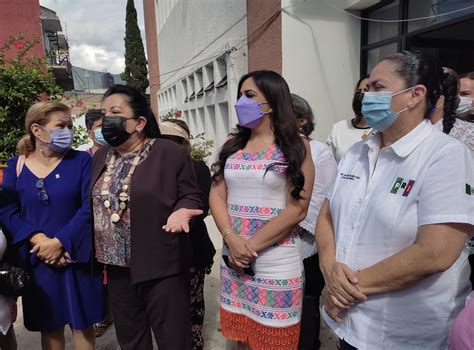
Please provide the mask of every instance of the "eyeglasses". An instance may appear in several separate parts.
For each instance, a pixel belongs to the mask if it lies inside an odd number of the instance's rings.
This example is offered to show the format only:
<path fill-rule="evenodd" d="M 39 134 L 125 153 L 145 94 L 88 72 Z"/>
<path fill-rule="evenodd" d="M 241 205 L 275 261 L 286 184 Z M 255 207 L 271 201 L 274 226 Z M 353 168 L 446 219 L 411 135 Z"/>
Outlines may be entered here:
<path fill-rule="evenodd" d="M 41 201 L 48 201 L 49 198 L 47 193 L 46 190 L 44 180 L 43 178 L 39 178 L 36 183 L 36 188 L 39 190 L 38 195 L 38 199 Z"/>

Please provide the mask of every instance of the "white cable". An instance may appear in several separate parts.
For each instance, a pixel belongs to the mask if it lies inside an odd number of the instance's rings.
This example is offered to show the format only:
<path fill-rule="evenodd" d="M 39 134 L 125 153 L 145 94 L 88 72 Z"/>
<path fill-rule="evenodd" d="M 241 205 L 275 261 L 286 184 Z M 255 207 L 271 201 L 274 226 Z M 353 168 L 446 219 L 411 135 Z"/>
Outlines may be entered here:
<path fill-rule="evenodd" d="M 358 19 L 372 22 L 391 23 L 410 22 L 414 21 L 430 19 L 448 15 L 467 10 L 467 9 L 474 8 L 474 5 L 467 6 L 467 7 L 449 12 L 431 16 L 420 17 L 416 18 L 396 20 L 382 20 L 366 18 L 358 16 L 338 7 L 332 4 L 330 4 L 328 0 L 323 0 L 325 4 L 340 12 L 341 12 Z"/>

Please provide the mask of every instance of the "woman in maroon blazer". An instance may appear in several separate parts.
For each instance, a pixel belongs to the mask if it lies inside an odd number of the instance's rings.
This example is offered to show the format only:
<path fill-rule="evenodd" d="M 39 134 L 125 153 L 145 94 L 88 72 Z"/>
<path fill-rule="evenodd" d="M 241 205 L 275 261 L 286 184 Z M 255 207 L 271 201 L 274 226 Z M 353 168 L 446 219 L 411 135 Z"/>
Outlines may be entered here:
<path fill-rule="evenodd" d="M 157 123 L 147 103 L 145 96 L 133 88 L 121 85 L 114 85 L 105 92 L 102 104 L 104 115 L 102 122 L 102 133 L 108 144 L 94 154 L 91 192 L 94 227 L 95 256 L 98 262 L 107 266 L 109 296 L 114 319 L 117 338 L 122 349 L 145 350 L 152 349 L 151 328 L 160 350 L 173 349 L 190 349 L 190 319 L 189 274 L 192 256 L 189 235 L 189 222 L 192 217 L 202 214 L 199 189 L 197 185 L 190 156 L 184 148 L 170 141 L 161 139 Z"/>

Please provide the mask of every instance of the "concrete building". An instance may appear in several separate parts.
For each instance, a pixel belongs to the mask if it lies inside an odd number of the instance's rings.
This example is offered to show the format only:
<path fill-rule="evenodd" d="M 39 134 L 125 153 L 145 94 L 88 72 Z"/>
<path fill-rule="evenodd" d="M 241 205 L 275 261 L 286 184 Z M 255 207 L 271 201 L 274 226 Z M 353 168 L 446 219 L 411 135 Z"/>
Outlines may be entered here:
<path fill-rule="evenodd" d="M 438 57 L 443 65 L 451 67 L 461 72 L 474 70 L 474 0 L 205 0 L 201 1 L 177 0 L 144 0 L 147 45 L 150 75 L 151 97 L 155 112 L 161 116 L 178 111 L 189 124 L 193 133 L 205 132 L 208 138 L 216 140 L 216 148 L 220 147 L 236 121 L 233 105 L 236 99 L 238 78 L 249 71 L 259 69 L 271 69 L 281 73 L 288 82 L 291 90 L 307 99 L 313 108 L 317 121 L 314 137 L 325 140 L 333 124 L 339 120 L 352 117 L 351 102 L 355 83 L 360 75 L 370 71 L 380 59 L 399 50 L 412 49 L 425 50 Z"/>

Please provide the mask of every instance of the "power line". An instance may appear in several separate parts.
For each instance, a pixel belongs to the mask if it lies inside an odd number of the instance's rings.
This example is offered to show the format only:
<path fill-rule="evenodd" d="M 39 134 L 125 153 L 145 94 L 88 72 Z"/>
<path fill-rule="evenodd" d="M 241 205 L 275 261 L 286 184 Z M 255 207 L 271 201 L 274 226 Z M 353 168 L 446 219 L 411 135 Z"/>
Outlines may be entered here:
<path fill-rule="evenodd" d="M 238 50 L 242 49 L 246 45 L 251 43 L 255 41 L 266 29 L 266 27 L 261 33 L 257 34 L 263 27 L 268 26 L 286 9 L 300 4 L 305 2 L 307 0 L 303 0 L 284 7 L 278 9 L 257 28 L 251 33 L 246 36 L 246 37 L 231 48 L 219 54 L 214 55 L 206 58 L 200 61 L 189 64 L 188 63 L 204 51 L 210 46 L 244 19 L 247 15 L 242 16 L 241 18 L 225 31 L 210 43 L 196 55 L 191 58 L 183 66 L 173 70 L 163 73 L 159 75 L 160 77 L 166 75 L 180 71 L 182 69 L 207 61 Z M 174 76 L 174 74 L 159 85 L 162 86 Z"/>
<path fill-rule="evenodd" d="M 173 71 L 175 71 L 176 72 L 186 67 L 183 67 L 187 65 L 191 62 L 191 61 L 197 57 L 203 52 L 210 46 L 226 34 L 233 28 L 240 23 L 243 19 L 247 17 L 246 13 L 233 24 L 213 40 L 208 44 L 199 52 L 196 54 L 191 58 L 181 67 Z M 168 78 L 162 83 L 163 85 L 175 75 L 174 73 L 173 75 Z M 170 72 L 167 72 L 162 74 L 163 75 L 170 74 Z M 197 62 L 190 65 L 196 64 L 199 63 Z M 161 77 L 161 73 L 160 76 Z"/>
<path fill-rule="evenodd" d="M 349 12 L 334 5 L 329 2 L 329 0 L 323 0 L 325 4 L 334 9 L 345 14 L 358 19 L 371 22 L 390 23 L 410 22 L 414 21 L 430 19 L 448 15 L 464 11 L 474 7 L 474 5 L 472 5 L 456 10 L 436 15 L 428 16 L 421 17 L 408 19 L 388 20 L 374 19 L 361 17 Z"/>

